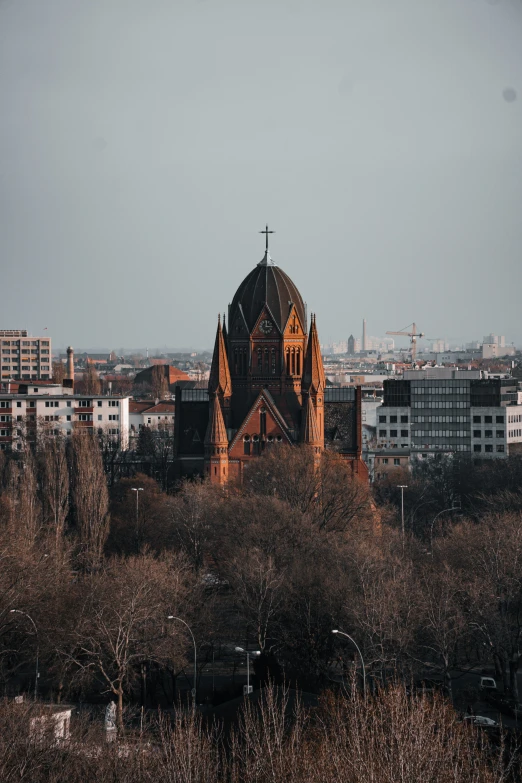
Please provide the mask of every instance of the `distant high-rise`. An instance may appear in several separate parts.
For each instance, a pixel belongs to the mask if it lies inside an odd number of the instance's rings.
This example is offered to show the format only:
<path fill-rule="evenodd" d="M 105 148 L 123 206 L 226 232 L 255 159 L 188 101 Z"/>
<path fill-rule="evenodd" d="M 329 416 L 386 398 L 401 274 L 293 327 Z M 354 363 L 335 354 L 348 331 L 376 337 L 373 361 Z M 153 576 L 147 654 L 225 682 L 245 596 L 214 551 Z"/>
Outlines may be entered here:
<path fill-rule="evenodd" d="M 362 338 L 362 350 L 365 351 L 368 349 L 367 343 L 366 326 L 366 319 L 363 319 Z"/>
<path fill-rule="evenodd" d="M 347 354 L 352 357 L 355 353 L 355 340 L 353 335 L 351 334 L 347 342 Z"/>
<path fill-rule="evenodd" d="M 52 378 L 51 351 L 51 337 L 35 337 L 29 336 L 27 330 L 0 330 L 0 337 L 2 353 L 1 372 L 2 381 L 11 379 L 20 380 L 35 380 L 39 379 L 48 380 Z"/>

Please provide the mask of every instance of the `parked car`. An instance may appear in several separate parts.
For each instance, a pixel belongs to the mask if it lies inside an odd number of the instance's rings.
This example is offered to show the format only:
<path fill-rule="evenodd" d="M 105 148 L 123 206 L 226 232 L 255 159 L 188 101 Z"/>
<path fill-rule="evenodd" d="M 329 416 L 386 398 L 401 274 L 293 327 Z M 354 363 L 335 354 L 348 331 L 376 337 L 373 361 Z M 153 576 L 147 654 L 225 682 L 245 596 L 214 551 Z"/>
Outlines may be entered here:
<path fill-rule="evenodd" d="M 490 718 L 484 716 L 472 715 L 465 715 L 463 719 L 466 722 L 474 724 L 472 725 L 487 727 L 492 728 L 498 726 L 498 723 L 494 720 Z"/>
<path fill-rule="evenodd" d="M 497 690 L 497 686 L 496 681 L 493 677 L 483 676 L 480 679 L 480 683 L 479 688 L 484 691 L 493 690 Z"/>

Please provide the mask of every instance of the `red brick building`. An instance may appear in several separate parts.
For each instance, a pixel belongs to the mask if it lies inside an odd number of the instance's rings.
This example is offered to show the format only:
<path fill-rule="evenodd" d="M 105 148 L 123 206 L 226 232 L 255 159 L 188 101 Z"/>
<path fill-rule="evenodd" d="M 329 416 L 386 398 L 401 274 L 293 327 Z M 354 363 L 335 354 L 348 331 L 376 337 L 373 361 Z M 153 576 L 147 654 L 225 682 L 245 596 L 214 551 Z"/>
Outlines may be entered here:
<path fill-rule="evenodd" d="M 325 445 L 325 396 L 326 384 L 315 317 L 311 317 L 309 331 L 304 301 L 294 283 L 272 260 L 267 247 L 263 258 L 243 281 L 237 290 L 228 311 L 228 330 L 219 317 L 208 390 L 176 389 L 175 460 L 177 475 L 204 474 L 216 483 L 224 483 L 230 479 L 241 480 L 247 463 L 278 443 L 308 445 L 319 459 Z M 352 460 L 354 473 L 367 476 L 361 457 L 360 404 L 355 393 L 344 409 L 350 421 L 348 441 L 338 450 L 343 458 Z"/>

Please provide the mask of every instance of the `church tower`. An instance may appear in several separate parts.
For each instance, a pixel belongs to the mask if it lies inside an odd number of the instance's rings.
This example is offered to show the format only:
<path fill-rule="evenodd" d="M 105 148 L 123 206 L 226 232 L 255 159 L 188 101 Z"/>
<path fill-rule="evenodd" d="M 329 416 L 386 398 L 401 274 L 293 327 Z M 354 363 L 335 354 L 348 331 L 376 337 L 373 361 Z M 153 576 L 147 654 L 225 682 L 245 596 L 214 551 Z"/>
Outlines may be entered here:
<path fill-rule="evenodd" d="M 299 433 L 299 421 L 301 406 L 301 382 L 306 344 L 306 315 L 304 302 L 294 283 L 274 262 L 268 249 L 268 235 L 272 232 L 267 229 L 262 232 L 266 238 L 264 256 L 240 285 L 229 307 L 228 328 L 228 354 L 234 395 L 232 428 L 239 427 L 259 393 L 265 389 L 276 401 L 296 440 Z"/>
<path fill-rule="evenodd" d="M 307 347 L 302 382 L 302 393 L 304 414 L 302 428 L 301 441 L 315 447 L 321 452 L 324 448 L 324 393 L 326 382 L 315 318 L 312 314 L 310 332 Z M 312 424 L 314 417 L 316 422 L 315 428 Z"/>
<path fill-rule="evenodd" d="M 228 438 L 222 411 L 220 399 L 217 395 L 211 404 L 210 416 L 204 442 L 205 452 L 205 471 L 211 482 L 217 484 L 225 484 L 228 480 L 229 465 L 228 452 Z"/>
<path fill-rule="evenodd" d="M 208 390 L 210 399 L 219 398 L 222 404 L 226 426 L 230 426 L 230 408 L 232 393 L 232 383 L 229 366 L 225 339 L 226 329 L 223 319 L 223 327 L 222 329 L 220 316 L 218 316 L 218 322 L 211 368 L 209 378 Z"/>

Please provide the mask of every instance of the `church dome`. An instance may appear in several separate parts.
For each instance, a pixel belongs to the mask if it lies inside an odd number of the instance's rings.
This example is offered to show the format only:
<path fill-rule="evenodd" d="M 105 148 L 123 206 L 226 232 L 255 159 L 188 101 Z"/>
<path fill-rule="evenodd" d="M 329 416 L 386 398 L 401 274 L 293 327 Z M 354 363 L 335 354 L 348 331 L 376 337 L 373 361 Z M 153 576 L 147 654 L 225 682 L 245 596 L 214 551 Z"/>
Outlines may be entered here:
<path fill-rule="evenodd" d="M 233 328 L 241 318 L 241 310 L 251 333 L 264 306 L 268 306 L 278 328 L 282 331 L 286 323 L 292 304 L 296 309 L 305 333 L 307 328 L 306 321 L 305 308 L 301 295 L 293 282 L 272 260 L 267 249 L 264 257 L 259 263 L 247 276 L 236 291 L 229 310 L 229 328 Z"/>

